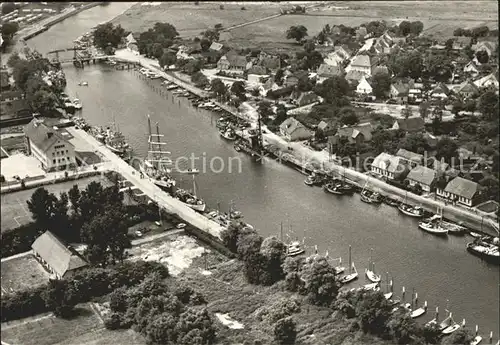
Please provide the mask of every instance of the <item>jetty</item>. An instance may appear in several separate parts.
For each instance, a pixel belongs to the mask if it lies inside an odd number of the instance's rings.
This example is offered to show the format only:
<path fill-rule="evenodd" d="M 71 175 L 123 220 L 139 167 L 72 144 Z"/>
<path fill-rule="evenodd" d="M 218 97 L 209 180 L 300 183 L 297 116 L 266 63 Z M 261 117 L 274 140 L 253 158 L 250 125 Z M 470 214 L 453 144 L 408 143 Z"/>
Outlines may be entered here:
<path fill-rule="evenodd" d="M 151 181 L 147 178 L 141 178 L 139 173 L 132 167 L 96 139 L 86 132 L 82 130 L 70 127 L 66 129 L 75 137 L 79 137 L 90 145 L 110 163 L 107 166 L 110 170 L 118 173 L 139 189 L 153 201 L 168 212 L 177 215 L 186 222 L 207 233 L 216 239 L 220 240 L 221 233 L 224 229 L 221 225 L 207 218 L 201 214 L 196 212 L 178 200 L 172 197 L 158 187 Z"/>

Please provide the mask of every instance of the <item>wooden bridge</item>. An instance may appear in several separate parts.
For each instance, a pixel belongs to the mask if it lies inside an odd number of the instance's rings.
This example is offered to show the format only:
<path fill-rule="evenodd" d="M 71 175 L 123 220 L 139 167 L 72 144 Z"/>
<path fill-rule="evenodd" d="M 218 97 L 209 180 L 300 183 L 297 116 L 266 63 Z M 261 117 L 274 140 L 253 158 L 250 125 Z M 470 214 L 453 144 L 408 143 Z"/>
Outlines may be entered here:
<path fill-rule="evenodd" d="M 91 61 L 94 63 L 100 60 L 107 60 L 110 56 L 98 54 L 90 51 L 90 49 L 75 46 L 73 47 L 54 50 L 47 52 L 47 57 L 52 64 L 59 65 L 65 63 L 74 63 L 75 67 L 84 68 L 84 64 L 87 63 L 89 66 Z M 72 57 L 61 57 L 59 53 L 65 53 L 68 52 L 72 52 Z"/>

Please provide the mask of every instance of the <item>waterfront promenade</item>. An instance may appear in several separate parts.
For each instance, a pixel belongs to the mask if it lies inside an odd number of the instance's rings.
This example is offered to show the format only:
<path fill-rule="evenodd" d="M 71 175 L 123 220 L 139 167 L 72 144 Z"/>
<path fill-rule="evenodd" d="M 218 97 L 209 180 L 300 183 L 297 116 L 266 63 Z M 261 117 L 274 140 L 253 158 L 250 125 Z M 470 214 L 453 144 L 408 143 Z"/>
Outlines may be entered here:
<path fill-rule="evenodd" d="M 103 156 L 108 163 L 107 167 L 112 170 L 120 174 L 126 179 L 138 188 L 152 200 L 168 212 L 175 214 L 188 223 L 220 240 L 220 235 L 224 228 L 218 224 L 210 220 L 204 216 L 196 212 L 178 200 L 168 195 L 147 178 L 140 178 L 140 174 L 132 167 L 86 132 L 82 130 L 74 128 L 67 129 L 74 137 L 78 137 L 85 141 Z"/>
<path fill-rule="evenodd" d="M 360 186 L 364 186 L 368 182 L 370 188 L 379 192 L 383 195 L 402 199 L 406 197 L 408 202 L 416 205 L 420 205 L 426 210 L 430 212 L 435 212 L 439 209 L 442 210 L 443 216 L 450 220 L 461 224 L 477 231 L 481 231 L 493 235 L 498 236 L 499 233 L 498 222 L 487 216 L 483 216 L 472 211 L 449 204 L 445 204 L 443 201 L 431 199 L 411 193 L 355 170 L 346 168 L 345 173 L 346 178 L 354 182 Z M 344 168 L 331 161 L 328 152 L 322 151 L 318 152 L 300 142 L 289 142 L 277 135 L 267 130 L 266 126 L 262 126 L 266 133 L 263 134 L 264 142 L 276 146 L 281 152 L 288 152 L 298 160 L 304 164 L 309 163 L 315 163 L 322 167 L 327 171 L 338 171 L 344 174 Z M 160 70 L 158 64 L 151 59 L 136 55 L 129 51 L 122 50 L 116 52 L 116 56 L 122 61 L 140 63 L 143 67 L 148 68 L 170 81 L 201 97 L 205 97 L 209 94 L 186 82 L 165 73 Z M 229 107 L 218 102 L 214 102 L 218 105 L 236 117 L 242 118 L 251 122 L 256 126 L 257 119 L 256 112 L 247 109 L 246 116 L 239 112 Z M 291 153 L 289 149 L 292 148 Z"/>

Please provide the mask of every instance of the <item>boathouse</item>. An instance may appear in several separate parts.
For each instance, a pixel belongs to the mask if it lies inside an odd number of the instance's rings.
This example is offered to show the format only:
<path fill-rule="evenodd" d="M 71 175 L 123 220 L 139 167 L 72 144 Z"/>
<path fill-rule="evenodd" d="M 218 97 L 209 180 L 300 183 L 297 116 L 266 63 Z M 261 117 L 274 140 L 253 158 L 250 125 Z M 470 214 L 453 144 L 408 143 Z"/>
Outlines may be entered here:
<path fill-rule="evenodd" d="M 43 267 L 49 271 L 57 279 L 62 279 L 73 275 L 88 266 L 87 262 L 72 247 L 65 244 L 53 234 L 50 231 L 46 231 L 33 242 L 32 246 L 33 254 Z"/>

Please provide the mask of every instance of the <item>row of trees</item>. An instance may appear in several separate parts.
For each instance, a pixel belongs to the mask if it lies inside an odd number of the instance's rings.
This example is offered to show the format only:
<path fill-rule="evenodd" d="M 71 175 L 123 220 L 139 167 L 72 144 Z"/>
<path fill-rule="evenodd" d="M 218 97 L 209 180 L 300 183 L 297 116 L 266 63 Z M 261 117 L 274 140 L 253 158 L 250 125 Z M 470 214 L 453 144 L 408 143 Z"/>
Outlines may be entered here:
<path fill-rule="evenodd" d="M 160 60 L 162 58 L 165 49 L 173 45 L 175 38 L 179 35 L 176 29 L 172 24 L 166 23 L 156 22 L 153 27 L 144 32 L 140 33 L 137 43 L 140 54 L 143 54 L 147 57 L 153 57 Z"/>
<path fill-rule="evenodd" d="M 8 23 L 3 23 L 1 28 L 0 31 L 2 36 L 3 42 L 2 47 L 1 45 L 2 52 L 6 52 L 7 47 L 11 45 L 13 37 L 17 32 L 19 29 L 19 25 L 18 23 L 10 22 L 6 22 Z M 6 4 L 7 5 L 11 5 L 11 3 L 5 3 L 3 8 L 2 9 L 2 11 Z"/>
<path fill-rule="evenodd" d="M 127 236 L 128 227 L 130 223 L 129 211 L 123 203 L 123 193 L 119 191 L 118 183 L 104 188 L 101 183 L 93 181 L 82 191 L 75 184 L 67 193 L 63 192 L 58 197 L 43 188 L 38 188 L 27 202 L 29 211 L 31 212 L 35 228 L 40 232 L 49 230 L 66 241 L 77 242 L 81 241 L 87 245 L 85 256 L 91 264 L 103 266 L 118 261 L 123 261 L 124 250 L 130 247 L 130 240 Z"/>
<path fill-rule="evenodd" d="M 17 53 L 11 55 L 7 63 L 13 70 L 13 76 L 16 87 L 24 93 L 29 105 L 33 112 L 37 112 L 46 116 L 51 116 L 53 112 L 56 108 L 58 103 L 57 95 L 64 90 L 65 82 L 65 78 L 58 82 L 55 80 L 49 85 L 44 79 L 52 68 L 48 59 L 39 57 L 31 60 L 22 59 Z"/>
<path fill-rule="evenodd" d="M 204 344 L 211 344 L 215 339 L 215 328 L 211 317 L 205 308 L 195 307 L 207 303 L 202 295 L 185 285 L 178 285 L 171 292 L 165 282 L 164 277 L 157 274 L 151 274 L 141 283 L 131 288 L 121 288 L 114 291 L 109 295 L 111 314 L 105 319 L 105 326 L 109 329 L 126 329 L 132 327 L 137 331 L 143 334 L 149 342 L 157 344 L 177 344 L 181 345 Z"/>
<path fill-rule="evenodd" d="M 490 32 L 488 26 L 482 25 L 484 26 L 479 26 L 472 29 L 468 29 L 460 28 L 455 29 L 453 33 L 453 36 L 462 36 L 475 38 L 484 37 L 488 36 Z"/>
<path fill-rule="evenodd" d="M 1 300 L 1 318 L 3 322 L 27 317 L 50 311 L 54 312 L 58 316 L 66 317 L 71 315 L 75 304 L 87 302 L 93 298 L 105 295 L 123 286 L 129 287 L 140 283 L 148 275 L 153 273 L 163 277 L 168 277 L 168 269 L 160 263 L 152 262 L 137 261 L 135 262 L 126 262 L 107 268 L 88 268 L 67 279 L 50 281 L 46 284 L 35 288 L 31 288 L 3 296 Z"/>

